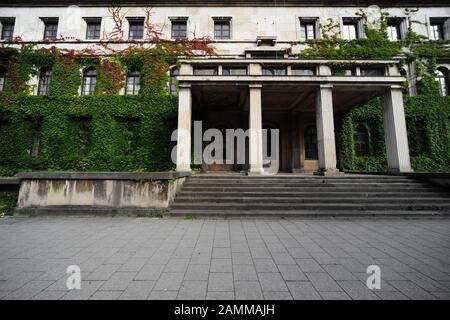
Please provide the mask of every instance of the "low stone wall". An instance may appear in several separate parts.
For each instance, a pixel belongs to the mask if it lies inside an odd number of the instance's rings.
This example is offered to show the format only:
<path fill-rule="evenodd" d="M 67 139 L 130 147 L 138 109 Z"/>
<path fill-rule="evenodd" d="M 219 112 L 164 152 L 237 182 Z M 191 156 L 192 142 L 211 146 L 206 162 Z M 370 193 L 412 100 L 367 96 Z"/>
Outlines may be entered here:
<path fill-rule="evenodd" d="M 86 173 L 64 172 L 33 172 L 17 174 L 21 184 L 16 214 L 55 213 L 64 209 L 64 212 L 77 214 L 84 213 L 88 214 L 105 212 L 112 213 L 148 212 L 167 208 L 186 178 L 190 173 L 169 172 L 165 173 L 130 173 L 102 172 Z"/>

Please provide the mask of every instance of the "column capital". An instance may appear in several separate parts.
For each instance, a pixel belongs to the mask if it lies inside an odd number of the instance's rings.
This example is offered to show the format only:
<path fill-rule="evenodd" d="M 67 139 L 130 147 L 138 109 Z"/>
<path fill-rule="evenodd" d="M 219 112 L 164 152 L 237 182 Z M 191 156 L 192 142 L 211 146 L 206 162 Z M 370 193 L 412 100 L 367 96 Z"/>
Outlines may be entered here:
<path fill-rule="evenodd" d="M 404 87 L 401 85 L 396 84 L 394 85 L 389 86 L 389 89 L 393 90 L 397 90 L 399 89 L 403 90 Z"/>
<path fill-rule="evenodd" d="M 262 88 L 262 84 L 250 84 L 249 87 L 250 89 L 255 88 Z"/>
<path fill-rule="evenodd" d="M 331 84 L 320 84 L 319 87 L 321 89 L 332 89 L 333 87 L 333 85 Z"/>
<path fill-rule="evenodd" d="M 185 83 L 181 83 L 177 86 L 180 88 L 191 88 L 191 84 Z"/>

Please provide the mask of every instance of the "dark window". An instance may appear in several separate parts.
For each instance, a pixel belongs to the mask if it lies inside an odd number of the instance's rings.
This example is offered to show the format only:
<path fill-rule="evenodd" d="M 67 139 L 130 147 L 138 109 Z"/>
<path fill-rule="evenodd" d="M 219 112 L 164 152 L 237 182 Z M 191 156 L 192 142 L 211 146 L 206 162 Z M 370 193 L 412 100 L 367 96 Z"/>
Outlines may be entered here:
<path fill-rule="evenodd" d="M 5 91 L 6 87 L 7 73 L 6 69 L 2 67 L 0 67 L 0 92 L 3 91 Z"/>
<path fill-rule="evenodd" d="M 361 76 L 371 77 L 375 77 L 384 76 L 385 74 L 385 69 L 381 67 L 376 67 L 378 68 L 361 68 Z"/>
<path fill-rule="evenodd" d="M 315 69 L 313 68 L 301 68 L 295 67 L 297 68 L 292 68 L 291 71 L 292 75 L 297 76 L 308 76 L 315 75 Z"/>
<path fill-rule="evenodd" d="M 430 26 L 430 39 L 433 40 L 443 40 L 444 38 L 444 34 L 443 30 L 444 30 L 443 22 L 437 21 L 431 21 Z"/>
<path fill-rule="evenodd" d="M 129 39 L 140 40 L 138 39 L 143 39 L 144 35 L 144 21 L 141 19 L 132 19 L 134 20 L 129 20 Z"/>
<path fill-rule="evenodd" d="M 183 39 L 187 38 L 187 21 L 183 21 L 185 20 L 181 21 L 172 21 L 172 25 L 171 34 L 172 39 Z"/>
<path fill-rule="evenodd" d="M 39 155 L 41 147 L 41 140 L 42 124 L 42 120 L 38 119 L 37 120 L 33 120 L 27 121 L 29 123 L 31 136 L 30 134 L 31 141 L 30 139 L 29 144 L 30 142 L 27 152 L 29 156 L 35 157 Z"/>
<path fill-rule="evenodd" d="M 209 76 L 214 76 L 218 74 L 218 70 L 217 67 L 195 67 L 194 70 L 194 75 Z"/>
<path fill-rule="evenodd" d="M 267 76 L 283 76 L 287 74 L 287 72 L 286 68 L 282 68 L 268 67 L 262 69 L 262 75 Z"/>
<path fill-rule="evenodd" d="M 14 20 L 7 19 L 9 20 L 0 20 L 1 26 L 2 24 L 1 39 L 4 40 L 9 40 L 13 39 L 14 29 L 14 24 L 15 24 Z"/>
<path fill-rule="evenodd" d="M 52 72 L 50 68 L 43 68 L 40 73 L 38 86 L 38 90 L 37 94 L 40 95 L 45 95 L 49 93 L 50 84 L 51 82 L 51 78 Z"/>
<path fill-rule="evenodd" d="M 450 88 L 449 83 L 449 75 L 448 70 L 447 70 L 444 68 L 438 68 L 436 71 L 436 81 L 438 81 L 440 88 L 440 92 L 442 96 L 447 96 L 450 94 L 449 89 Z"/>
<path fill-rule="evenodd" d="M 305 159 L 308 160 L 317 160 L 318 158 L 317 137 L 317 131 L 315 126 L 308 126 L 305 130 L 304 134 L 305 146 Z"/>
<path fill-rule="evenodd" d="M 86 39 L 91 40 L 98 39 L 100 38 L 101 28 L 101 19 L 97 19 L 89 18 L 90 19 L 86 19 L 87 27 L 86 35 Z"/>
<path fill-rule="evenodd" d="M 44 28 L 44 40 L 56 40 L 57 38 L 58 25 L 58 21 L 54 19 L 50 19 L 52 20 L 44 20 L 45 27 Z"/>
<path fill-rule="evenodd" d="M 230 39 L 230 21 L 222 20 L 221 21 L 217 20 L 215 21 L 214 22 L 214 35 L 215 39 Z"/>
<path fill-rule="evenodd" d="M 177 68 L 172 68 L 170 74 L 170 91 L 172 95 L 175 95 L 177 92 L 177 77 L 179 74 L 179 69 Z"/>
<path fill-rule="evenodd" d="M 314 39 L 317 38 L 316 25 L 316 21 L 312 19 L 300 19 L 300 33 L 301 39 L 308 40 Z"/>
<path fill-rule="evenodd" d="M 82 89 L 81 94 L 84 95 L 90 95 L 94 93 L 95 91 L 97 76 L 97 72 L 95 68 L 88 68 L 84 70 L 83 76 Z"/>
<path fill-rule="evenodd" d="M 355 155 L 359 157 L 365 157 L 369 155 L 369 135 L 368 130 L 364 125 L 360 124 L 355 127 L 354 133 L 355 151 Z"/>
<path fill-rule="evenodd" d="M 135 95 L 139 93 L 140 89 L 140 74 L 138 71 L 134 70 L 134 71 L 129 72 L 126 79 L 126 94 L 130 94 Z"/>
<path fill-rule="evenodd" d="M 245 67 L 223 67 L 222 71 L 222 75 L 229 76 L 242 76 L 247 75 L 247 68 Z"/>
<path fill-rule="evenodd" d="M 331 68 L 331 74 L 334 76 L 351 76 L 355 75 L 355 70 L 352 68 L 349 69 L 345 68 Z"/>

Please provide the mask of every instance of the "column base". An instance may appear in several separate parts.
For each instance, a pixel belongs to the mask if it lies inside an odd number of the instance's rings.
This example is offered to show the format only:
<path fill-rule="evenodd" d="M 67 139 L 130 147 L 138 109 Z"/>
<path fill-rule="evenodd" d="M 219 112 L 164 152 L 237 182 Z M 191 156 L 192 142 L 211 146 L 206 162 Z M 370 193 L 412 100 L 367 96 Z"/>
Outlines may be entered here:
<path fill-rule="evenodd" d="M 313 173 L 314 175 L 323 176 L 343 176 L 344 174 L 344 172 L 342 172 L 338 169 L 325 169 L 327 170 L 320 169 L 320 170 Z"/>
<path fill-rule="evenodd" d="M 189 167 L 177 167 L 175 171 L 177 172 L 188 173 L 192 173 L 192 169 Z"/>
<path fill-rule="evenodd" d="M 389 174 L 396 175 L 400 175 L 404 173 L 412 173 L 415 171 L 411 168 L 407 169 L 389 168 L 388 171 Z"/>
<path fill-rule="evenodd" d="M 253 176 L 262 175 L 266 174 L 263 169 L 251 169 L 247 171 L 247 175 L 249 176 Z"/>
<path fill-rule="evenodd" d="M 291 168 L 291 173 L 305 173 L 305 172 L 304 168 L 293 168 L 292 170 Z"/>

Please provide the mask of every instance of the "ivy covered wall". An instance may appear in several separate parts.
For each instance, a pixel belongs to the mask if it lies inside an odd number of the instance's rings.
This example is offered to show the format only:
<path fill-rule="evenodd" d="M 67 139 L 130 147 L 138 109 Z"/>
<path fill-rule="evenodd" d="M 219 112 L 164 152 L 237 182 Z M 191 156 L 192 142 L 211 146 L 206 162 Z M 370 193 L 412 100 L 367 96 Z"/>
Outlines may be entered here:
<path fill-rule="evenodd" d="M 8 63 L 9 78 L 6 84 L 6 90 L 0 94 L 0 176 L 12 175 L 20 171 L 41 170 L 114 171 L 150 171 L 171 169 L 173 165 L 170 158 L 171 140 L 171 133 L 176 126 L 177 97 L 169 93 L 168 78 L 169 66 L 176 64 L 176 55 L 169 53 L 166 48 L 157 47 L 153 49 L 132 49 L 112 57 L 91 56 L 70 51 L 25 49 L 21 51 L 7 50 L 2 52 L 3 64 Z M 36 75 L 42 67 L 52 67 L 52 79 L 48 95 L 38 96 L 28 94 L 35 89 L 29 86 L 30 76 Z M 89 96 L 79 96 L 78 92 L 81 81 L 81 69 L 92 66 L 98 71 L 97 84 L 94 94 Z M 139 70 L 141 77 L 141 86 L 139 95 L 118 95 L 119 90 L 123 87 L 124 75 L 130 69 Z"/>
<path fill-rule="evenodd" d="M 415 171 L 424 172 L 450 172 L 450 97 L 444 97 L 437 95 L 423 95 L 419 96 L 404 96 L 405 112 L 412 167 Z M 386 149 L 385 145 L 381 99 L 377 98 L 365 104 L 355 107 L 343 118 L 339 125 L 341 144 L 341 156 L 343 168 L 348 171 L 387 172 Z M 362 124 L 368 131 L 368 156 L 357 156 L 355 152 L 355 127 Z"/>

